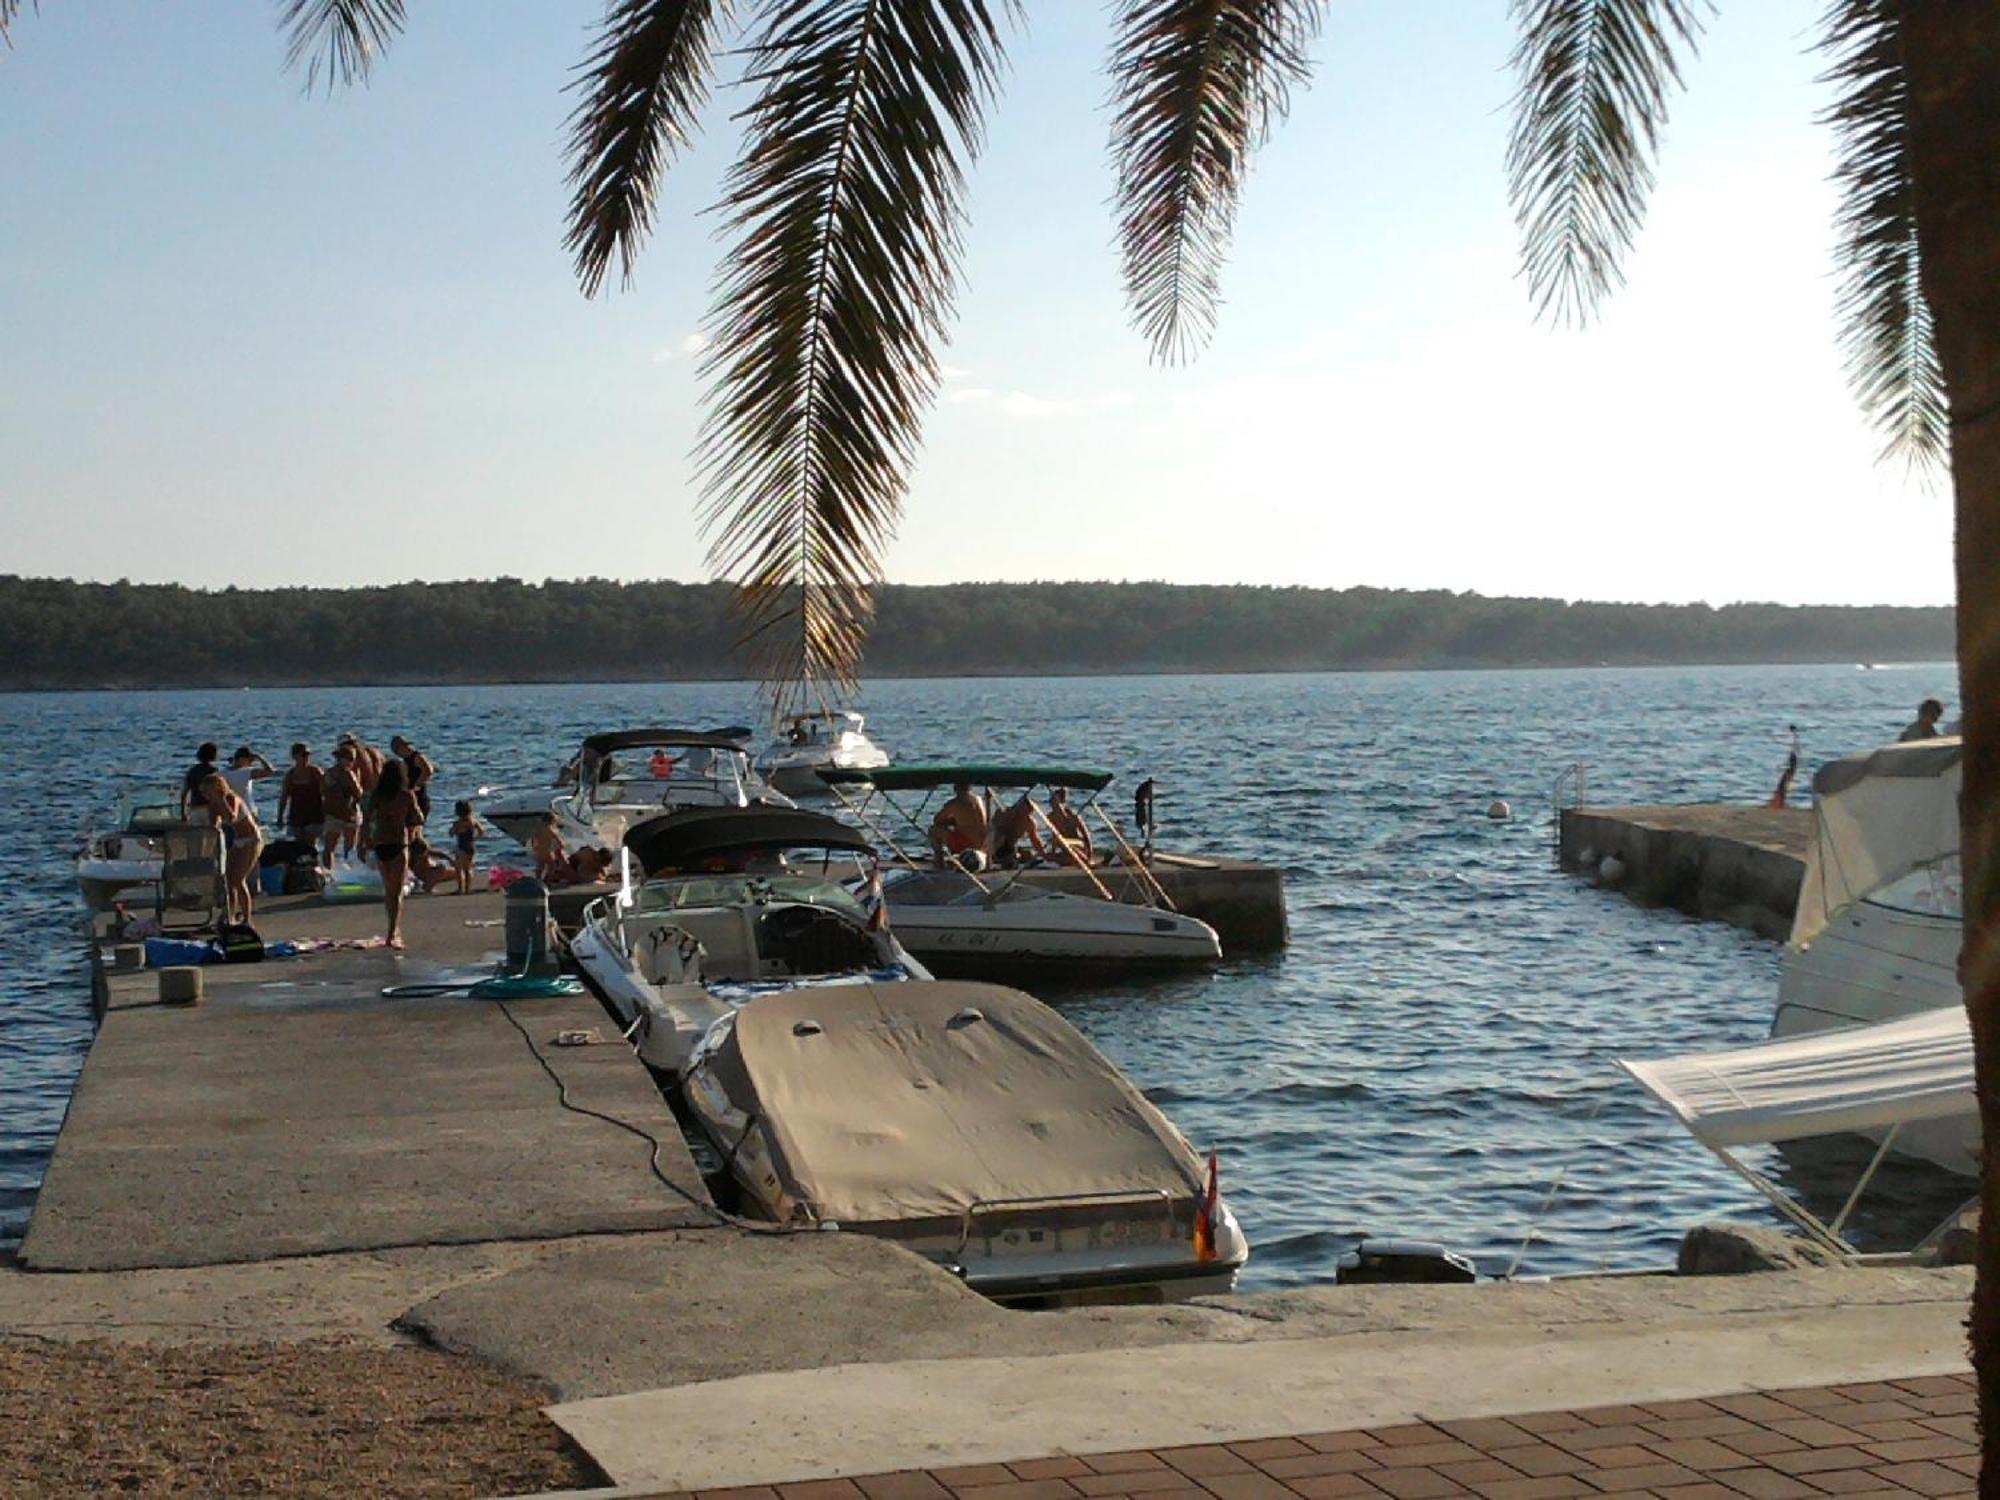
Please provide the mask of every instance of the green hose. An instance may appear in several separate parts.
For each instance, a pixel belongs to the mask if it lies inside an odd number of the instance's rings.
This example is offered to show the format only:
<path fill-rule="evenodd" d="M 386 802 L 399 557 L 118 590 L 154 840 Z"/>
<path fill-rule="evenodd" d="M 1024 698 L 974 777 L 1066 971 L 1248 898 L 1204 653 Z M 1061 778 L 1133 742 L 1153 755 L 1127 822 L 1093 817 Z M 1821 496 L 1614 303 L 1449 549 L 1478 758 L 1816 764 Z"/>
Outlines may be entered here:
<path fill-rule="evenodd" d="M 584 993 L 586 987 L 580 979 L 565 975 L 541 977 L 504 972 L 479 979 L 444 980 L 404 984 L 385 988 L 380 992 L 384 998 L 397 999 L 435 998 L 455 994 L 465 994 L 471 998 L 496 1000 L 564 996 Z"/>
<path fill-rule="evenodd" d="M 508 974 L 501 974 L 473 984 L 467 991 L 470 997 L 484 999 L 506 999 L 573 995 L 583 993 L 586 985 L 575 976 L 561 975 L 542 977 Z"/>

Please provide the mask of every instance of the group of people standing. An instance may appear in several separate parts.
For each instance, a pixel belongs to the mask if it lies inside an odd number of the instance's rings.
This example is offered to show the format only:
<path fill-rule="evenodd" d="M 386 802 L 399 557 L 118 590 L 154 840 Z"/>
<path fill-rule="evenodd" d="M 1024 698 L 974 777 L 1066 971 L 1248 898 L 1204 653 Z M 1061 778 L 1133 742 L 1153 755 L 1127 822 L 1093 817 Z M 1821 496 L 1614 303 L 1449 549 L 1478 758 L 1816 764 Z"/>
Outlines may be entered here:
<path fill-rule="evenodd" d="M 222 767 L 217 744 L 204 742 L 183 780 L 180 811 L 193 822 L 205 818 L 223 833 L 225 897 L 229 921 L 248 923 L 253 912 L 256 875 L 266 841 L 256 810 L 254 783 L 271 777 L 280 779 L 276 820 L 288 839 L 330 867 L 340 855 L 370 859 L 380 871 L 388 920 L 388 946 L 402 948 L 400 921 L 404 887 L 412 875 L 429 891 L 452 880 L 460 893 L 471 891 L 474 857 L 481 832 L 469 802 L 458 801 L 450 831 L 452 857 L 444 860 L 433 851 L 425 832 L 430 815 L 435 763 L 404 736 L 393 736 L 387 753 L 348 733 L 338 740 L 330 767 L 317 765 L 312 749 L 303 742 L 290 746 L 290 765 L 282 770 L 249 746 L 240 747 Z"/>

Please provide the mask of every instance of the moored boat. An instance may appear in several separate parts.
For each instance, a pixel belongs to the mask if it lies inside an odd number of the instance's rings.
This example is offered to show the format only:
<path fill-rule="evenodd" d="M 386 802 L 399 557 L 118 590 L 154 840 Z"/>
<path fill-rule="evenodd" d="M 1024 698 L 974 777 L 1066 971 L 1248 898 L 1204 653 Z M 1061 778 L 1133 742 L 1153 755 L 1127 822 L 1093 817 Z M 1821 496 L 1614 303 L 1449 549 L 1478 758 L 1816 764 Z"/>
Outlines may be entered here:
<path fill-rule="evenodd" d="M 857 711 L 824 709 L 794 714 L 785 719 L 775 737 L 758 755 L 754 768 L 774 789 L 792 796 L 825 794 L 827 787 L 819 773 L 826 770 L 871 770 L 889 766 L 890 756 L 865 733 L 865 717 Z"/>
<path fill-rule="evenodd" d="M 752 769 L 746 744 L 748 729 L 703 731 L 673 728 L 637 728 L 588 736 L 552 786 L 490 793 L 482 800 L 481 817 L 525 845 L 546 814 L 555 813 L 558 832 L 566 846 L 597 845 L 616 850 L 627 828 L 644 819 L 683 808 L 702 807 L 790 806 L 790 799 L 766 785 Z"/>
<path fill-rule="evenodd" d="M 108 907 L 130 889 L 157 885 L 163 862 L 161 837 L 166 830 L 183 822 L 176 798 L 169 793 L 126 793 L 118 802 L 111 832 L 86 836 L 76 859 L 76 881 L 88 904 L 95 908 Z"/>
<path fill-rule="evenodd" d="M 874 849 L 858 831 L 824 814 L 789 808 L 695 808 L 647 819 L 626 831 L 621 889 L 586 906 L 570 948 L 581 969 L 616 1012 L 645 1062 L 669 1074 L 678 1073 L 701 1034 L 735 1007 L 792 987 L 928 979 L 929 972 L 901 947 L 879 907 L 866 907 L 847 885 L 856 867 L 872 865 Z"/>
<path fill-rule="evenodd" d="M 1814 823 L 1792 932 L 1788 940 L 1772 1034 L 1780 1038 L 1829 1028 L 1880 1022 L 1963 1002 L 1957 967 L 1963 936 L 1959 835 L 1962 741 L 1953 737 L 1901 743 L 1827 763 L 1814 775 Z"/>
<path fill-rule="evenodd" d="M 1002 1301 L 1048 1303 L 1175 1299 L 1227 1291 L 1250 1252 L 1246 1236 L 1219 1194 L 1214 1157 L 1205 1165 L 1179 1131 L 1070 1024 L 1025 993 L 982 983 L 920 982 L 797 989 L 768 997 L 721 1018 L 705 1035 L 682 1073 L 686 1107 L 725 1158 L 744 1199 L 767 1219 L 796 1226 L 833 1226 L 887 1238 L 955 1272 L 975 1289 Z"/>
<path fill-rule="evenodd" d="M 1199 964 L 1220 960 L 1221 942 L 1210 925 L 1174 909 L 1164 890 L 1095 799 L 1114 779 L 1106 772 L 1078 768 L 980 763 L 821 773 L 822 777 L 886 847 L 901 852 L 904 866 L 885 880 L 885 895 L 898 932 L 909 949 L 941 971 L 980 977 L 1014 971 L 1063 972 L 1107 966 Z M 985 837 L 946 845 L 929 817 L 935 796 L 960 787 L 984 808 Z M 1076 871 L 1095 894 L 1055 891 L 1028 879 L 1037 868 Z M 1084 817 L 1095 812 L 1121 861 L 1102 865 Z M 1122 900 L 1110 882 L 1125 886 Z"/>

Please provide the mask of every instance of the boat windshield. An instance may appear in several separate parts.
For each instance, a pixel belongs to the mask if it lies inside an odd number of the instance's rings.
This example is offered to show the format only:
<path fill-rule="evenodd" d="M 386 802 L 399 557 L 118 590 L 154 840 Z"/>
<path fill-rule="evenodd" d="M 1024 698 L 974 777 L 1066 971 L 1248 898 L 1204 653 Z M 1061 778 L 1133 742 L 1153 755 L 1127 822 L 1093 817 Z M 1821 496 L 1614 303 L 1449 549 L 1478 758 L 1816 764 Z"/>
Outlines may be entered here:
<path fill-rule="evenodd" d="M 781 902 L 825 907 L 864 923 L 867 917 L 857 898 L 838 882 L 822 877 L 798 874 L 748 875 L 743 873 L 663 877 L 645 882 L 636 890 L 634 907 L 639 913 L 769 904 Z"/>
<path fill-rule="evenodd" d="M 137 834 L 160 832 L 169 827 L 178 826 L 183 820 L 178 807 L 173 799 L 158 793 L 144 793 L 127 796 L 121 800 L 118 816 L 121 831 Z"/>
<path fill-rule="evenodd" d="M 662 792 L 672 788 L 697 788 L 721 793 L 728 800 L 740 800 L 746 779 L 748 755 L 741 751 L 725 751 L 705 746 L 660 746 L 649 752 L 643 749 L 620 752 L 604 759 L 591 799 L 594 805 L 658 805 Z"/>
<path fill-rule="evenodd" d="M 1864 897 L 1869 904 L 1897 911 L 1957 919 L 1962 918 L 1963 885 L 1960 858 L 1955 854 L 1909 873 Z"/>

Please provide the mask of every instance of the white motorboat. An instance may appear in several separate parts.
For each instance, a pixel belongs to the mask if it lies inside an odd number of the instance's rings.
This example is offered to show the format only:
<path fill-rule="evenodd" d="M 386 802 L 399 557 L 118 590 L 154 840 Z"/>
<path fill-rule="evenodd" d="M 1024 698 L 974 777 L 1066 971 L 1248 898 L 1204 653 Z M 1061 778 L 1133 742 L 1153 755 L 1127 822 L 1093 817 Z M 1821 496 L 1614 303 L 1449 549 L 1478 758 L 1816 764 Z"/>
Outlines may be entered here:
<path fill-rule="evenodd" d="M 953 1271 L 973 1288 L 1000 1301 L 1038 1303 L 1163 1300 L 1225 1292 L 1248 1257 L 1248 1241 L 1217 1189 L 1214 1156 L 1205 1164 L 1173 1124 L 1067 1022 L 1027 994 L 987 984 L 920 982 L 794 989 L 736 1010 L 710 1028 L 683 1071 L 685 1106 L 722 1155 L 745 1201 L 774 1222 L 858 1231 L 887 1238 Z"/>
<path fill-rule="evenodd" d="M 737 1006 L 796 987 L 930 978 L 929 972 L 900 946 L 879 906 L 866 908 L 844 883 L 858 861 L 872 866 L 875 851 L 858 831 L 824 814 L 777 808 L 706 808 L 659 816 L 633 826 L 626 834 L 621 889 L 586 906 L 570 949 L 584 973 L 617 1013 L 644 1061 L 666 1073 L 678 1074 L 700 1036 Z"/>
<path fill-rule="evenodd" d="M 895 929 L 906 947 L 939 972 L 986 972 L 1007 967 L 1051 971 L 1103 966 L 1204 964 L 1220 961 L 1221 947 L 1215 930 L 1197 919 L 1164 909 L 1060 893 L 1024 883 L 1015 871 L 980 877 L 963 871 L 904 870 L 885 878 L 884 892 Z"/>
<path fill-rule="evenodd" d="M 591 735 L 551 787 L 492 793 L 482 800 L 480 815 L 525 846 L 546 813 L 555 813 L 558 831 L 567 848 L 594 845 L 616 850 L 629 826 L 663 812 L 695 807 L 791 806 L 790 799 L 766 785 L 750 766 L 747 728 L 704 731 L 668 728 L 642 728 Z"/>
<path fill-rule="evenodd" d="M 791 796 L 824 794 L 827 789 L 819 774 L 823 770 L 871 770 L 889 766 L 890 756 L 866 735 L 864 715 L 852 710 L 822 710 L 795 714 L 784 720 L 776 737 L 759 753 L 754 769 L 774 788 Z"/>
<path fill-rule="evenodd" d="M 1845 1257 L 1858 1255 L 1842 1232 L 1886 1156 L 1916 1156 L 1961 1176 L 1978 1177 L 1981 1135 L 1968 1016 L 1961 1005 L 1924 1010 L 1895 1021 L 1820 1031 L 1738 1049 L 1648 1061 L 1621 1061 L 1620 1066 L 1670 1109 L 1693 1136 L 1815 1240 Z M 1843 1135 L 1865 1135 L 1878 1145 L 1840 1210 L 1829 1221 L 1812 1212 L 1739 1155 L 1745 1149 Z"/>
<path fill-rule="evenodd" d="M 919 854 L 904 853 L 906 867 L 885 881 L 887 903 L 904 944 L 934 967 L 976 977 L 1018 970 L 1049 972 L 1107 966 L 1213 963 L 1221 958 L 1220 938 L 1208 924 L 1174 910 L 1164 891 L 1095 800 L 1113 779 L 1107 772 L 1059 767 L 980 763 L 822 773 L 822 778 L 887 848 L 925 850 L 941 868 L 918 868 Z M 989 808 L 985 843 L 955 849 L 934 838 L 926 818 L 935 795 L 963 785 Z M 1080 838 L 1059 834 L 1051 814 L 1057 794 L 1081 794 L 1071 829 L 1082 827 L 1082 814 L 1094 811 L 1126 860 L 1100 868 L 1086 829 Z M 1082 870 L 1097 894 L 1063 893 L 1034 882 L 1036 868 Z M 1019 809 L 1010 840 L 997 832 Z M 1107 877 L 1127 886 L 1120 900 Z M 1038 792 L 1049 797 L 1049 809 L 1035 800 Z"/>
<path fill-rule="evenodd" d="M 107 909 L 129 889 L 157 886 L 163 862 L 161 835 L 169 828 L 183 824 L 177 798 L 170 793 L 126 793 L 117 805 L 112 832 L 86 836 L 76 860 L 76 880 L 89 906 Z"/>
<path fill-rule="evenodd" d="M 1963 1002 L 1957 967 L 1962 938 L 1958 805 L 1962 780 L 1960 739 L 1943 738 L 1905 743 L 1831 762 L 1816 773 L 1813 834 L 1793 928 L 1786 951 L 1772 1036 L 1786 1037 L 1834 1027 L 1869 1024 Z"/>

